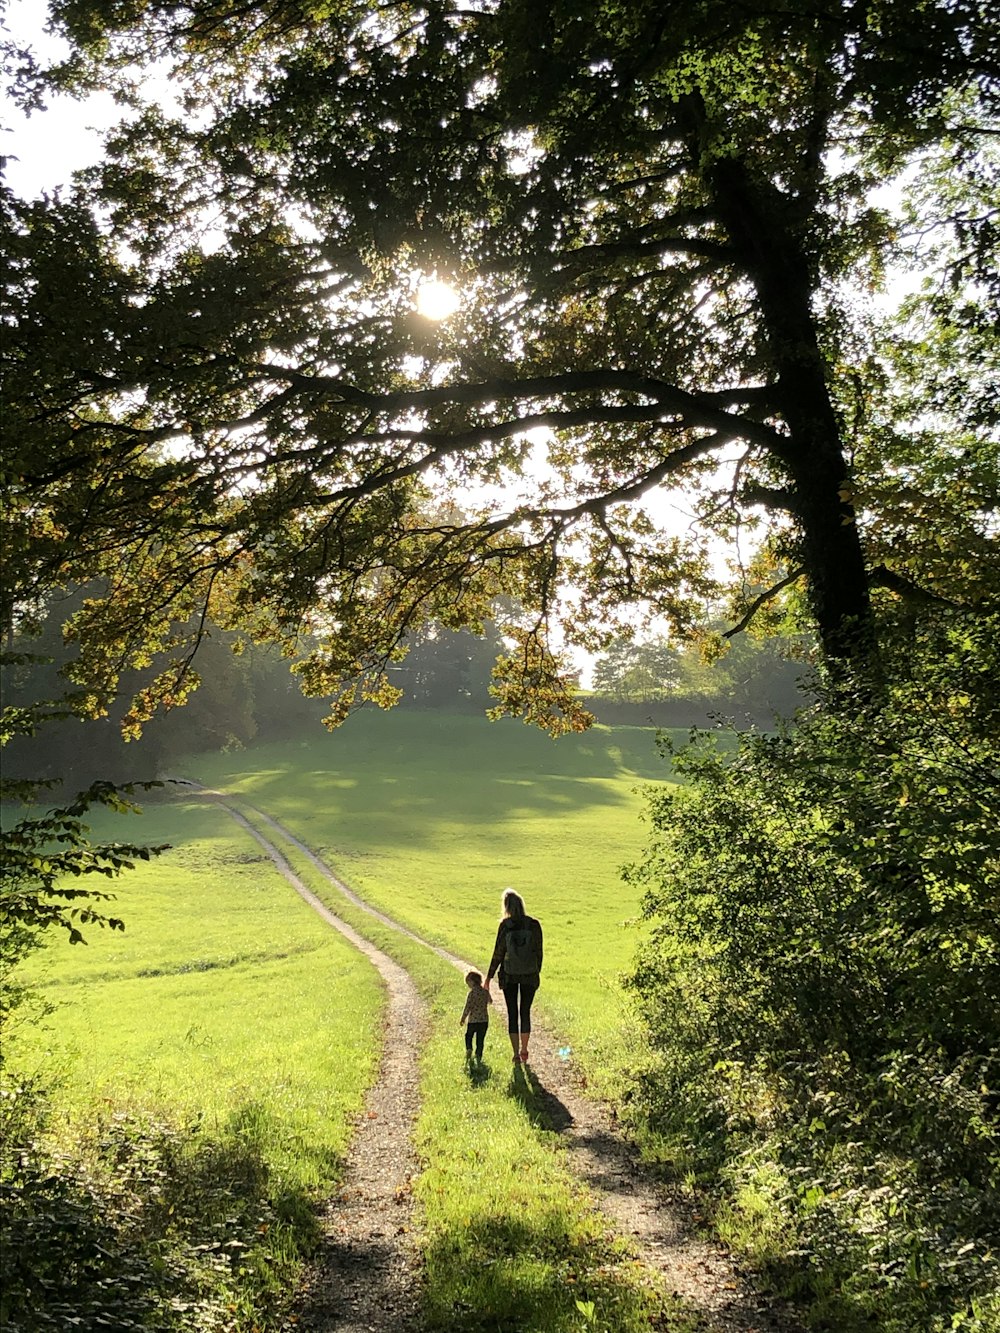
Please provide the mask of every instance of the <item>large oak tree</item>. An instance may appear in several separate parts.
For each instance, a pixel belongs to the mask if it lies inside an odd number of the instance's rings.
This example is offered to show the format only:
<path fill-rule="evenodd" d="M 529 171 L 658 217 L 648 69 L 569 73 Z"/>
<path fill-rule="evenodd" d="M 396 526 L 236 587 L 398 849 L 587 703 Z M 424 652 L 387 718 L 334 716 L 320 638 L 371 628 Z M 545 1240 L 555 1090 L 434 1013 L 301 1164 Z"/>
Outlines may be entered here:
<path fill-rule="evenodd" d="M 375 5 L 348 0 L 55 1 L 51 9 L 76 51 L 54 80 L 82 88 L 112 79 L 135 107 L 74 197 L 29 204 L 11 198 L 7 490 L 12 556 L 4 589 L 6 623 L 29 616 L 33 598 L 60 581 L 103 577 L 110 591 L 78 617 L 79 679 L 98 708 L 124 666 L 149 662 L 200 614 L 262 638 L 319 638 L 304 684 L 348 706 L 360 693 L 386 699 L 383 670 L 403 639 L 429 620 L 476 628 L 505 597 L 515 650 L 497 676 L 501 705 L 551 724 L 574 710 L 549 653 L 556 632 L 593 649 L 609 641 L 616 617 L 640 609 L 686 626 L 712 591 L 706 544 L 755 528 L 776 589 L 799 582 L 827 662 L 869 666 L 879 651 L 873 589 L 911 598 L 977 598 L 975 578 L 958 590 L 918 559 L 898 482 L 931 495 L 949 469 L 919 402 L 893 422 L 871 300 L 901 244 L 873 189 L 944 156 L 964 164 L 971 185 L 957 194 L 944 173 L 921 193 L 915 228 L 958 228 L 962 287 L 984 301 L 998 215 L 985 198 L 1000 56 L 988 0 L 782 0 L 778 3 L 534 0 Z M 436 324 L 413 312 L 419 273 L 447 278 L 463 295 L 458 313 Z M 695 519 L 686 533 L 670 532 L 655 498 L 677 493 Z M 168 69 L 177 104 L 142 97 L 142 72 Z M 137 701 L 134 720 L 185 685 L 181 670 Z M 988 548 L 980 494 L 964 510 L 964 525 Z M 741 612 L 753 611 L 770 590 L 747 580 Z M 899 543 L 885 541 L 880 497 L 901 529 Z"/>

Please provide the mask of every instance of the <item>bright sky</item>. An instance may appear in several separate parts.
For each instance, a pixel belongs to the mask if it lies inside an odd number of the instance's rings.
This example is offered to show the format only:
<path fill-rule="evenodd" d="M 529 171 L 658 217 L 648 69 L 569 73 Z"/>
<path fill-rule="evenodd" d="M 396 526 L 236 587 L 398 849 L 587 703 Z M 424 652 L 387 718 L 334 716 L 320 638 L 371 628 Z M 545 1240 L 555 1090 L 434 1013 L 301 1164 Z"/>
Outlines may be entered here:
<path fill-rule="evenodd" d="M 5 177 L 11 188 L 24 197 L 34 197 L 68 183 L 74 170 L 97 161 L 101 152 L 101 134 L 122 114 L 109 94 L 98 94 L 81 101 L 65 96 L 49 97 L 47 109 L 27 117 L 3 96 L 1 113 L 3 155 L 18 159 L 7 162 Z M 7 11 L 0 21 L 15 40 L 32 46 L 43 61 L 61 58 L 65 51 L 65 44 L 44 32 L 43 24 L 46 7 L 38 0 L 8 0 Z"/>

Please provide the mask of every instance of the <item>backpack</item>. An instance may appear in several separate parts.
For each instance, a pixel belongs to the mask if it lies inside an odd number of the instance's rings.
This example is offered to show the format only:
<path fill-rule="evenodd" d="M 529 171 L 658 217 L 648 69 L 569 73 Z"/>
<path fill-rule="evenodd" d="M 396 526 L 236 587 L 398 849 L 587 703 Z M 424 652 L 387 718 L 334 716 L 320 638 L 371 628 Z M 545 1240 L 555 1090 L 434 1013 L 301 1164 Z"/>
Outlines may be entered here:
<path fill-rule="evenodd" d="M 506 935 L 506 947 L 503 965 L 505 976 L 515 979 L 538 974 L 540 967 L 533 922 L 530 918 L 525 918 L 521 923 L 509 925 Z"/>

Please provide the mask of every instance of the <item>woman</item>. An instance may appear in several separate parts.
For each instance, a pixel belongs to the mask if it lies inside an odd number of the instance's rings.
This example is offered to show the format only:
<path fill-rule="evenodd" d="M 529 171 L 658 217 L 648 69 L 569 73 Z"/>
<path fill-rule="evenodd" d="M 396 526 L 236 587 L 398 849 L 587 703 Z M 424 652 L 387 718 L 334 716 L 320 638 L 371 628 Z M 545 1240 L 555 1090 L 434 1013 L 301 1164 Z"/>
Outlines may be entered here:
<path fill-rule="evenodd" d="M 514 1064 L 527 1063 L 529 1038 L 531 1029 L 530 1011 L 532 1002 L 539 985 L 543 956 L 542 928 L 539 922 L 526 914 L 523 901 L 516 892 L 508 888 L 502 895 L 503 916 L 499 924 L 495 945 L 486 980 L 487 992 L 494 974 L 499 970 L 499 982 L 505 998 L 508 1016 L 508 1030 L 512 1047 Z"/>

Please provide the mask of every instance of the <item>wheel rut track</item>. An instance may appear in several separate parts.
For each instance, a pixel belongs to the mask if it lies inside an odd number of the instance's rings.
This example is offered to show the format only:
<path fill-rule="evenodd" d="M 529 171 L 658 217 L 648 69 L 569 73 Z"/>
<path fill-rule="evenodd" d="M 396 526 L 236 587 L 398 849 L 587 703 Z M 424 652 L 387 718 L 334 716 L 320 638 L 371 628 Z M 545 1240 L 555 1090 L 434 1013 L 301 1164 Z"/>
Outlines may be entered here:
<path fill-rule="evenodd" d="M 299 878 L 279 848 L 267 839 L 222 793 L 201 789 L 251 835 L 280 872 L 307 904 L 372 962 L 385 983 L 388 1000 L 380 1067 L 356 1124 L 345 1174 L 339 1189 L 324 1211 L 320 1246 L 309 1267 L 287 1327 L 318 1333 L 416 1333 L 420 1326 L 420 1261 L 411 1237 L 412 1205 L 410 1182 L 418 1168 L 411 1137 L 419 1107 L 419 1055 L 425 1027 L 425 1007 L 408 972 L 329 909 Z M 263 812 L 247 807 L 284 838 L 301 848 L 302 844 Z"/>
<path fill-rule="evenodd" d="M 302 883 L 284 856 L 223 793 L 200 788 L 249 832 L 305 901 L 372 961 L 385 981 L 389 999 L 382 1063 L 358 1124 L 344 1181 L 324 1216 L 324 1238 L 289 1327 L 323 1333 L 419 1333 L 419 1259 L 411 1239 L 412 1207 L 409 1182 L 418 1169 L 411 1137 L 419 1107 L 419 1055 L 425 1027 L 424 1005 L 407 971 L 342 920 Z M 584 1183 L 610 1231 L 630 1239 L 635 1256 L 657 1288 L 675 1294 L 701 1315 L 706 1333 L 801 1333 L 801 1325 L 789 1308 L 755 1290 L 725 1250 L 698 1234 L 691 1202 L 677 1198 L 652 1179 L 604 1106 L 583 1094 L 572 1064 L 558 1057 L 560 1043 L 542 1027 L 534 1027 L 531 1064 L 512 1076 L 523 1079 L 543 1110 L 546 1127 L 558 1132 L 572 1171 Z M 360 898 L 315 852 L 269 814 L 243 800 L 240 805 L 301 854 L 349 903 L 384 925 L 430 949 L 464 973 L 472 965 L 446 949 L 431 943 Z"/>

